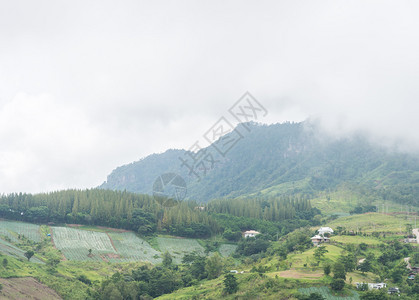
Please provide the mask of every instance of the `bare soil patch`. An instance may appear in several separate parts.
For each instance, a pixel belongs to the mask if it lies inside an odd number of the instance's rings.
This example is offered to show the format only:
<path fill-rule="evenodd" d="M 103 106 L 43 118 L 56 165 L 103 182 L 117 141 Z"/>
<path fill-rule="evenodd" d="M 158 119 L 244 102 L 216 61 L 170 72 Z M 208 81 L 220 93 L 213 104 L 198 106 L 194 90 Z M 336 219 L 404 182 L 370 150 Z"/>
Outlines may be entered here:
<path fill-rule="evenodd" d="M 303 272 L 296 270 L 292 269 L 290 270 L 289 270 L 277 272 L 278 276 L 282 277 L 291 278 L 295 278 L 297 279 L 302 278 L 311 279 L 309 278 L 315 279 L 319 278 L 323 276 L 323 274 L 319 273 L 315 273 Z"/>
<path fill-rule="evenodd" d="M 35 279 L 31 277 L 26 277 L 22 278 L 10 278 L 8 279 L 0 278 L 0 282 L 3 286 L 3 288 L 0 292 L 0 299 L 14 299 L 18 300 L 22 299 L 45 300 L 49 300 L 62 299 L 56 292 L 45 285 L 39 282 Z"/>
<path fill-rule="evenodd" d="M 105 254 L 100 254 L 101 259 L 106 262 L 109 262 L 109 259 L 117 259 L 122 257 L 118 254 L 112 253 L 107 253 Z"/>

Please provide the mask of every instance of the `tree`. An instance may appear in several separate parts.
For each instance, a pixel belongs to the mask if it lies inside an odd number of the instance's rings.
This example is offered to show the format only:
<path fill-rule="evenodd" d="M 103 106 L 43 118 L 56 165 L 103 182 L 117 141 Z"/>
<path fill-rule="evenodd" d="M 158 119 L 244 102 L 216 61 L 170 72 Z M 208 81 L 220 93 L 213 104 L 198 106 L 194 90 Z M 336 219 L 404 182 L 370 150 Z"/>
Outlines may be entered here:
<path fill-rule="evenodd" d="M 223 235 L 223 239 L 224 238 L 230 241 L 238 241 L 241 237 L 241 232 L 239 231 L 234 231 L 234 232 L 229 228 L 228 228 L 224 231 Z"/>
<path fill-rule="evenodd" d="M 379 289 L 381 290 L 374 290 L 368 291 L 361 295 L 360 298 L 362 300 L 382 300 L 389 299 L 389 298 L 384 289 Z"/>
<path fill-rule="evenodd" d="M 182 286 L 181 278 L 179 273 L 171 269 L 167 269 L 160 266 L 157 266 L 152 269 L 150 273 L 149 290 L 149 295 L 153 297 L 157 297 L 163 294 L 167 294 L 172 292 Z"/>
<path fill-rule="evenodd" d="M 366 243 L 360 243 L 359 245 L 359 249 L 363 251 L 367 250 L 368 246 Z"/>
<path fill-rule="evenodd" d="M 330 263 L 325 263 L 323 267 L 324 273 L 326 276 L 330 276 L 329 275 L 331 271 L 331 267 Z"/>
<path fill-rule="evenodd" d="M 80 281 L 88 285 L 91 285 L 91 280 L 86 277 L 87 276 L 83 274 L 81 275 L 80 275 L 76 278 Z"/>
<path fill-rule="evenodd" d="M 8 262 L 7 258 L 4 258 L 2 262 L 3 267 L 6 268 L 7 268 L 8 264 Z"/>
<path fill-rule="evenodd" d="M 228 274 L 225 276 L 224 283 L 224 291 L 229 294 L 232 294 L 237 292 L 238 290 L 238 285 L 236 277 L 232 274 Z"/>
<path fill-rule="evenodd" d="M 29 260 L 28 261 L 33 257 L 34 253 L 34 251 L 30 250 L 29 250 L 24 253 L 25 257 Z"/>
<path fill-rule="evenodd" d="M 393 282 L 397 283 L 402 281 L 403 275 L 406 269 L 401 266 L 398 266 L 394 268 L 390 275 L 393 281 Z"/>
<path fill-rule="evenodd" d="M 168 251 L 166 251 L 163 255 L 163 260 L 162 262 L 163 266 L 167 268 L 168 267 L 171 265 L 173 260 L 172 257 Z"/>
<path fill-rule="evenodd" d="M 359 266 L 358 268 L 362 273 L 369 272 L 371 269 L 371 262 L 370 264 L 369 260 L 365 259 Z"/>
<path fill-rule="evenodd" d="M 248 256 L 262 252 L 266 251 L 270 245 L 270 242 L 261 238 L 245 238 L 238 243 L 238 246 L 236 250 L 237 253 L 243 255 Z"/>
<path fill-rule="evenodd" d="M 90 256 L 91 256 L 92 252 L 92 249 L 88 249 L 89 254 L 87 255 Z"/>
<path fill-rule="evenodd" d="M 200 280 L 206 278 L 207 276 L 206 269 L 205 271 L 206 260 L 205 256 L 201 256 L 199 255 L 195 252 L 191 253 L 184 256 L 182 262 L 190 265 L 186 268 L 192 277 L 198 280 Z"/>
<path fill-rule="evenodd" d="M 346 280 L 346 273 L 344 265 L 340 262 L 336 262 L 333 266 L 333 272 L 334 276 L 332 276 L 336 279 L 341 279 Z"/>
<path fill-rule="evenodd" d="M 213 279 L 218 277 L 221 273 L 223 267 L 223 263 L 221 258 L 219 254 L 217 253 L 216 253 L 210 257 L 206 260 L 205 269 L 208 275 L 208 279 Z"/>
<path fill-rule="evenodd" d="M 51 268 L 55 268 L 60 262 L 60 259 L 55 257 L 51 257 L 53 258 L 49 258 L 47 261 L 47 265 L 51 267 Z"/>
<path fill-rule="evenodd" d="M 339 278 L 334 278 L 331 284 L 331 286 L 332 290 L 337 291 L 339 291 L 343 289 L 345 285 L 345 281 L 343 279 Z"/>
<path fill-rule="evenodd" d="M 344 265 L 346 273 L 347 272 L 352 272 L 356 267 L 356 263 L 357 261 L 355 256 L 353 253 L 349 253 L 349 254 L 345 256 L 343 255 L 339 257 L 339 261 Z M 350 251 L 354 252 L 355 250 L 354 246 Z"/>
<path fill-rule="evenodd" d="M 314 256 L 317 260 L 321 260 L 328 251 L 325 246 L 320 246 L 316 248 L 313 255 L 314 255 Z"/>

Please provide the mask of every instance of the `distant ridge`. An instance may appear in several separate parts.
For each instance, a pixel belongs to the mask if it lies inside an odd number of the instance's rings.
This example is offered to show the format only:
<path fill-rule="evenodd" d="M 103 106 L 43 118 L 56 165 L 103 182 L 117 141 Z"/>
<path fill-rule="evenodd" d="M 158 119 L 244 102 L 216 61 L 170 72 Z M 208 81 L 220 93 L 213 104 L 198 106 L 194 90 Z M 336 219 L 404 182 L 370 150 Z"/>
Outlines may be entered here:
<path fill-rule="evenodd" d="M 202 166 L 197 166 L 196 171 L 200 176 L 200 180 L 183 165 L 180 158 L 191 160 L 191 152 L 184 150 L 168 150 L 161 154 L 152 154 L 139 161 L 116 168 L 99 188 L 151 194 L 154 180 L 163 173 L 176 173 L 185 178 L 188 188 L 187 197 L 200 201 L 206 201 L 216 198 L 247 196 L 269 197 L 279 195 L 298 193 L 315 195 L 318 191 L 331 190 L 344 184 L 363 191 L 375 197 L 419 205 L 419 161 L 418 156 L 390 152 L 386 149 L 369 143 L 367 139 L 361 136 L 355 136 L 348 138 L 332 139 L 320 132 L 315 125 L 308 122 L 265 125 L 253 123 L 240 124 L 236 129 L 244 136 L 227 153 L 223 158 L 212 145 L 204 149 L 197 156 L 212 155 L 216 161 L 211 170 L 205 170 Z M 225 136 L 226 140 L 238 136 L 233 132 Z M 207 159 L 206 166 L 211 166 Z"/>

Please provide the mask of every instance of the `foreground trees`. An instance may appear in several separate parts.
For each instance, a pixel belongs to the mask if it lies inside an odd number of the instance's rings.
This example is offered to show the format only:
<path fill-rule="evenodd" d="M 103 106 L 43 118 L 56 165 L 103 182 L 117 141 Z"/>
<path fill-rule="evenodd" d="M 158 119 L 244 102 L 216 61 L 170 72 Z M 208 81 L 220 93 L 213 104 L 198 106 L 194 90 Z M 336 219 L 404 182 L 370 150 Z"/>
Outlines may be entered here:
<path fill-rule="evenodd" d="M 176 265 L 172 264 L 170 255 L 164 254 L 162 265 L 152 267 L 146 266 L 142 266 L 129 273 L 124 274 L 117 272 L 110 279 L 103 281 L 99 290 L 95 291 L 95 299 L 149 299 L 170 293 L 180 288 L 189 286 L 196 283 L 198 280 L 207 279 L 214 279 L 220 276 L 225 270 L 226 264 L 225 260 L 216 253 L 210 257 L 201 256 L 195 253 L 185 255 L 182 265 Z M 233 293 L 237 290 L 238 286 L 234 279 L 230 278 L 226 282 L 227 290 Z"/>

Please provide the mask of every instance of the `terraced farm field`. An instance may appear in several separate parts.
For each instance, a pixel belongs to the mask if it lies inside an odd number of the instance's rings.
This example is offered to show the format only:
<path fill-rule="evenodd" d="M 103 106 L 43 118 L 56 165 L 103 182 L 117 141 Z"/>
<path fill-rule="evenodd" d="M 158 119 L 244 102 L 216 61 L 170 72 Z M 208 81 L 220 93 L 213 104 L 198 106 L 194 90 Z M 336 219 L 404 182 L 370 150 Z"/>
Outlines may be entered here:
<path fill-rule="evenodd" d="M 114 258 L 119 258 L 119 256 L 112 245 L 111 241 L 106 233 L 82 230 L 65 227 L 51 227 L 53 232 L 53 240 L 57 249 L 61 250 L 65 257 L 70 260 L 77 260 L 81 261 L 92 260 L 108 260 Z M 92 249 L 91 255 L 89 255 L 88 249 Z"/>
<path fill-rule="evenodd" d="M 12 221 L 0 220 L 0 235 L 7 236 L 10 240 L 14 242 L 18 242 L 18 235 L 22 235 L 31 240 L 35 242 L 40 242 L 41 238 L 40 233 L 40 226 L 35 224 L 20 222 Z"/>
<path fill-rule="evenodd" d="M 199 244 L 197 240 L 193 239 L 182 238 L 178 238 L 158 237 L 157 240 L 160 251 L 163 253 L 167 251 L 172 255 L 175 263 L 180 263 L 184 255 L 188 253 L 194 252 L 194 251 L 204 256 L 205 249 Z"/>
<path fill-rule="evenodd" d="M 148 261 L 154 264 L 161 263 L 160 253 L 151 247 L 148 242 L 142 239 L 137 236 L 132 232 L 117 233 L 113 232 L 109 232 L 108 234 L 112 241 L 115 248 L 120 256 L 120 258 L 113 258 L 108 260 L 114 262 L 118 262 L 125 261 L 123 262 L 136 261 Z"/>
<path fill-rule="evenodd" d="M 22 258 L 26 260 L 27 259 L 24 255 L 25 251 L 24 251 L 21 249 L 2 239 L 0 239 L 0 252 L 4 254 L 12 256 L 18 258 Z M 31 260 L 32 262 L 39 263 L 43 263 L 42 261 L 35 257 L 32 257 Z"/>
<path fill-rule="evenodd" d="M 52 231 L 52 239 L 56 248 L 61 251 L 68 260 L 83 261 L 101 261 L 120 262 L 147 261 L 153 264 L 161 263 L 161 257 L 163 252 L 167 251 L 172 255 L 175 263 L 180 263 L 185 254 L 195 251 L 203 256 L 206 250 L 194 239 L 167 237 L 157 237 L 156 240 L 159 251 L 153 248 L 149 243 L 132 232 L 119 232 L 107 230 L 96 231 L 90 230 L 67 227 L 51 227 Z M 39 225 L 21 222 L 0 220 L 0 251 L 6 254 L 12 255 L 20 258 L 24 258 L 24 251 L 13 245 L 15 243 L 19 243 L 18 235 L 22 235 L 35 242 L 40 242 L 41 238 L 40 229 Z M 219 249 L 220 254 L 225 257 L 231 255 L 235 250 L 237 246 L 230 244 L 222 244 Z M 11 243 L 1 238 L 2 236 L 10 239 Z M 30 260 L 40 262 L 35 256 Z M 93 250 L 89 255 L 89 249 Z"/>

